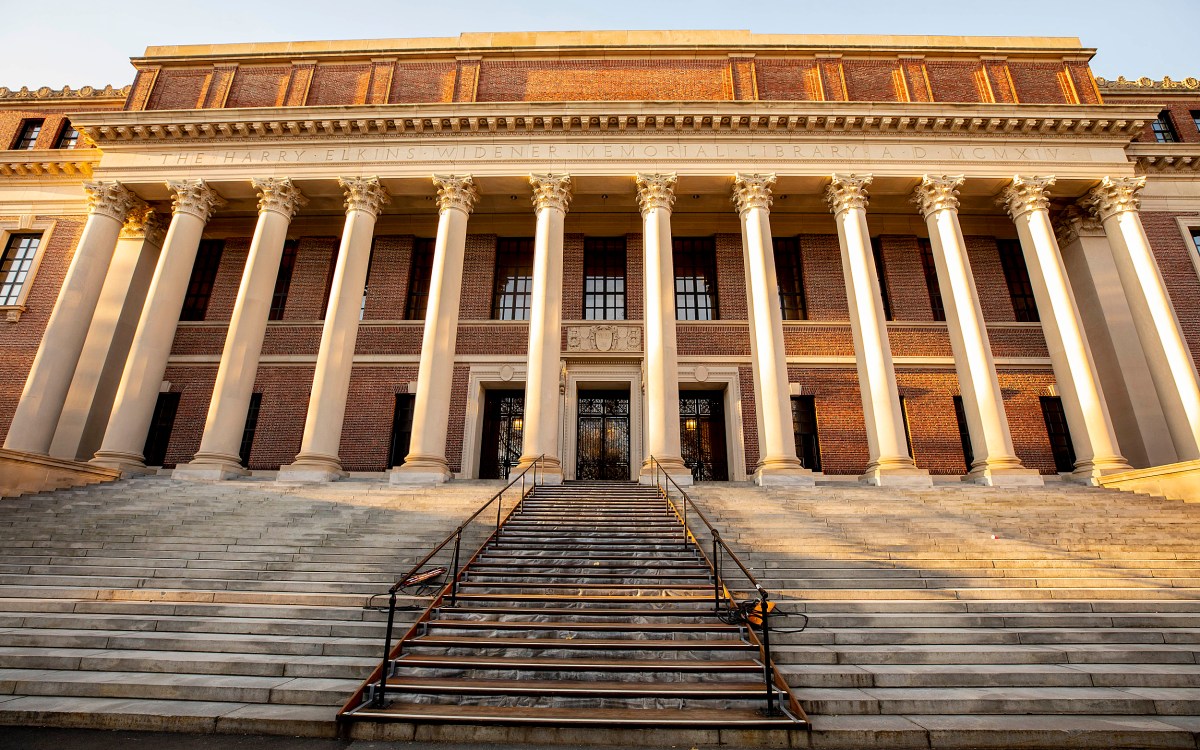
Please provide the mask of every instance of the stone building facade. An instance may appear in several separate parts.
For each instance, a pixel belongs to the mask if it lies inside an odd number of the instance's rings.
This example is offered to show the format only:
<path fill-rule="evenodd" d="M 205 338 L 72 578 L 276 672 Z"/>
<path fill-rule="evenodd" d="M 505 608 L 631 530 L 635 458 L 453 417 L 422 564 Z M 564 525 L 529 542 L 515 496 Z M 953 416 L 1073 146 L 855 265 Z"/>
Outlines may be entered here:
<path fill-rule="evenodd" d="M 390 472 L 396 482 L 502 475 L 541 456 L 546 478 L 637 479 L 658 464 L 677 477 L 805 485 L 818 473 L 857 475 L 874 484 L 922 484 L 943 473 L 989 484 L 1033 484 L 1059 472 L 1081 481 L 1200 459 L 1200 310 L 1200 129 L 1198 82 L 1096 81 L 1088 68 L 1092 51 L 1064 38 L 812 37 L 722 32 L 468 34 L 446 39 L 149 48 L 127 89 L 0 92 L 0 227 L 5 277 L 0 422 L 7 449 L 139 471 L 158 464 L 195 479 L 277 469 L 282 480 L 330 480 L 354 471 Z"/>

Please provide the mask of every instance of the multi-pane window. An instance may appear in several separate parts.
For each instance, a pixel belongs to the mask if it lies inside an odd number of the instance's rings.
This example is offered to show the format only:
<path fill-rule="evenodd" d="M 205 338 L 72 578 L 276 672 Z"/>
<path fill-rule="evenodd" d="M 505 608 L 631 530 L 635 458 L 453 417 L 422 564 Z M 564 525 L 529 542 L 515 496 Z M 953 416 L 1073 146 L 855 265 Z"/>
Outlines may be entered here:
<path fill-rule="evenodd" d="M 224 240 L 205 240 L 200 242 L 180 317 L 180 321 L 204 321 L 224 247 Z"/>
<path fill-rule="evenodd" d="M 584 320 L 624 320 L 626 316 L 626 268 L 627 256 L 626 241 L 624 237 L 603 238 L 589 237 L 585 239 L 584 256 Z"/>
<path fill-rule="evenodd" d="M 1179 139 L 1174 127 L 1170 112 L 1164 109 L 1151 124 L 1152 131 L 1157 142 L 1162 143 L 1166 143 L 1177 142 Z"/>
<path fill-rule="evenodd" d="M 1040 320 L 1028 271 L 1019 242 L 1011 240 L 996 240 L 1000 260 L 1014 310 L 1015 320 L 1019 322 L 1036 322 Z"/>
<path fill-rule="evenodd" d="M 1050 396 L 1041 396 L 1040 401 L 1055 464 L 1056 472 L 1073 472 L 1076 459 L 1073 447 L 1064 409 L 1061 398 Z"/>
<path fill-rule="evenodd" d="M 40 119 L 34 120 L 25 120 L 19 133 L 16 141 L 13 146 L 13 150 L 30 150 L 34 149 L 38 138 L 44 124 L 44 120 Z"/>
<path fill-rule="evenodd" d="M 783 320 L 807 320 L 807 305 L 803 280 L 803 269 L 799 237 L 773 238 L 774 258 Z"/>
<path fill-rule="evenodd" d="M 12 234 L 9 238 L 0 261 L 0 305 L 16 305 L 26 282 L 41 239 L 41 235 L 29 234 Z"/>
<path fill-rule="evenodd" d="M 411 254 L 408 292 L 406 304 L 405 320 L 424 320 L 426 315 L 432 276 L 435 244 L 432 238 L 418 238 L 414 240 Z"/>
<path fill-rule="evenodd" d="M 494 291 L 492 309 L 492 318 L 500 320 L 528 320 L 530 315 L 533 278 L 533 238 L 500 238 L 497 242 Z"/>
<path fill-rule="evenodd" d="M 1192 110 L 1190 113 L 1194 123 L 1198 131 L 1200 131 L 1200 110 Z"/>
<path fill-rule="evenodd" d="M 248 467 L 262 401 L 262 393 L 252 393 L 239 451 L 240 464 L 244 467 Z"/>
<path fill-rule="evenodd" d="M 715 320 L 719 318 L 715 261 L 715 241 L 711 238 L 674 238 L 673 243 L 673 255 L 675 278 L 676 320 Z"/>
<path fill-rule="evenodd" d="M 821 466 L 819 442 L 814 396 L 795 396 L 791 398 L 792 416 L 797 455 L 803 467 L 815 472 L 821 471 Z"/>
<path fill-rule="evenodd" d="M 974 461 L 973 450 L 965 408 L 962 396 L 953 396 L 953 403 L 957 425 L 960 437 L 960 443 L 966 469 L 969 472 Z"/>
<path fill-rule="evenodd" d="M 928 239 L 919 239 L 920 257 L 925 279 L 933 317 L 934 321 L 945 321 L 946 317 L 944 305 L 940 290 L 931 243 Z"/>
<path fill-rule="evenodd" d="M 889 321 L 893 319 L 892 309 L 887 281 L 887 277 L 881 238 L 875 237 L 871 241 L 873 256 L 885 319 Z"/>
<path fill-rule="evenodd" d="M 294 240 L 288 240 L 284 245 L 269 314 L 269 320 L 279 320 L 283 319 L 292 278 L 298 253 L 298 242 Z"/>
<path fill-rule="evenodd" d="M 64 124 L 54 144 L 54 148 L 59 149 L 68 149 L 75 148 L 78 142 L 79 137 L 79 133 L 76 128 L 67 120 Z"/>

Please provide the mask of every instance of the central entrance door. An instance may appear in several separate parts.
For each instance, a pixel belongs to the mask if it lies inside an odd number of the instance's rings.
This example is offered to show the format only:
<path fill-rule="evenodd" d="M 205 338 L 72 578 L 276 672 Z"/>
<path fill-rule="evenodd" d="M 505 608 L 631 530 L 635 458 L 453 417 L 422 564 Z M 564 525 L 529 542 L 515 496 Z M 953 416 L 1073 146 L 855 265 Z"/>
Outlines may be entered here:
<path fill-rule="evenodd" d="M 522 452 L 524 392 L 519 390 L 495 390 L 489 389 L 485 393 L 479 475 L 481 479 L 507 479 L 513 466 L 517 466 Z"/>
<path fill-rule="evenodd" d="M 718 393 L 684 392 L 680 398 L 680 430 L 682 459 L 691 472 L 695 481 L 728 481 L 728 464 L 726 448 L 723 394 Z"/>
<path fill-rule="evenodd" d="M 630 455 L 630 399 L 628 391 L 581 391 L 578 397 L 576 478 L 582 480 L 618 480 L 627 481 L 631 478 Z"/>

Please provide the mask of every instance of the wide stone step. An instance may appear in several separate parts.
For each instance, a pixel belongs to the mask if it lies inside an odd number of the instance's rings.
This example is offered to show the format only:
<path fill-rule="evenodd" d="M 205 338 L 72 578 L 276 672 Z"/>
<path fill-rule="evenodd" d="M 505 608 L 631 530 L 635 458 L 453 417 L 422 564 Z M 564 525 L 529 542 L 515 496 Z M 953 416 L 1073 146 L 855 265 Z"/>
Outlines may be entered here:
<path fill-rule="evenodd" d="M 994 688 L 958 687 L 951 689 L 905 687 L 901 688 L 867 688 L 803 689 L 796 694 L 808 711 L 820 714 L 874 714 L 897 715 L 920 714 L 1026 714 L 1036 712 L 1063 714 L 1158 715 L 1182 716 L 1200 714 L 1200 688 L 1174 688 L 1016 687 Z"/>

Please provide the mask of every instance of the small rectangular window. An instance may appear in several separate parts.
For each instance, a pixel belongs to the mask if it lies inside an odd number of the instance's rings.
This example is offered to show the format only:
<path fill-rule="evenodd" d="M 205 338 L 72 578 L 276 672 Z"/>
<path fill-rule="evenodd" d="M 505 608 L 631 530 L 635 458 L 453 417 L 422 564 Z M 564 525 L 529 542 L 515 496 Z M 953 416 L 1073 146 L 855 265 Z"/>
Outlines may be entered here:
<path fill-rule="evenodd" d="M 591 237 L 585 238 L 584 257 L 584 320 L 624 320 L 626 315 L 626 274 L 627 256 L 626 239 L 622 236 L 609 238 Z"/>
<path fill-rule="evenodd" d="M 1036 322 L 1040 320 L 1028 271 L 1019 242 L 1011 240 L 996 240 L 998 252 L 1014 311 L 1015 320 L 1019 322 Z"/>
<path fill-rule="evenodd" d="M 712 237 L 702 238 L 674 238 L 673 243 L 673 259 L 675 279 L 676 320 L 694 321 L 719 320 L 719 312 L 716 281 L 715 241 Z"/>
<path fill-rule="evenodd" d="M 365 311 L 366 307 L 375 246 L 375 242 L 373 240 L 368 260 L 367 274 L 364 283 L 364 287 L 360 303 L 359 320 L 362 321 L 365 316 Z"/>
<path fill-rule="evenodd" d="M 41 235 L 29 234 L 11 234 L 0 258 L 0 305 L 17 305 L 20 298 L 22 290 L 28 281 L 28 277 L 41 240 Z"/>
<path fill-rule="evenodd" d="M 164 466 L 167 451 L 180 400 L 180 393 L 160 393 L 156 403 L 143 451 L 144 462 L 146 466 Z"/>
<path fill-rule="evenodd" d="M 1200 255 L 1200 229 L 1191 229 L 1191 236 L 1196 252 Z"/>
<path fill-rule="evenodd" d="M 1192 110 L 1190 113 L 1193 120 L 1194 124 L 1198 131 L 1200 131 L 1200 110 Z"/>
<path fill-rule="evenodd" d="M 492 319 L 528 321 L 530 316 L 533 276 L 533 258 L 534 250 L 532 238 L 500 238 L 497 243 Z"/>
<path fill-rule="evenodd" d="M 934 321 L 945 321 L 946 317 L 944 305 L 940 290 L 940 286 L 937 275 L 935 261 L 930 240 L 919 238 L 920 257 Z"/>
<path fill-rule="evenodd" d="M 180 317 L 180 321 L 204 321 L 224 248 L 224 240 L 204 240 L 200 242 Z"/>
<path fill-rule="evenodd" d="M 69 121 L 65 121 L 63 126 L 54 145 L 55 149 L 72 149 L 76 147 L 79 139 L 79 133 L 74 126 L 73 127 Z"/>
<path fill-rule="evenodd" d="M 1073 472 L 1076 459 L 1061 397 L 1041 396 L 1040 402 L 1057 472 Z"/>
<path fill-rule="evenodd" d="M 889 321 L 893 320 L 893 316 L 887 279 L 886 268 L 883 252 L 881 238 L 875 237 L 871 241 L 874 263 L 884 312 L 885 320 Z"/>
<path fill-rule="evenodd" d="M 411 253 L 409 282 L 405 316 L 406 320 L 425 320 L 432 278 L 435 244 L 433 238 L 418 238 L 414 240 Z"/>
<path fill-rule="evenodd" d="M 815 472 L 821 472 L 821 466 L 820 451 L 814 395 L 791 397 L 791 404 L 792 416 L 797 455 L 803 467 Z"/>
<path fill-rule="evenodd" d="M 396 394 L 395 401 L 391 443 L 389 454 L 389 467 L 402 466 L 409 451 L 411 439 L 413 414 L 415 402 L 415 396 L 411 394 Z"/>
<path fill-rule="evenodd" d="M 807 303 L 804 286 L 801 247 L 798 237 L 773 239 L 775 265 L 783 320 L 807 320 Z"/>
<path fill-rule="evenodd" d="M 910 425 L 906 398 L 903 396 L 899 396 L 899 403 L 908 454 L 910 458 L 914 458 Z"/>
<path fill-rule="evenodd" d="M 23 122 L 21 129 L 13 146 L 13 150 L 30 150 L 34 149 L 44 123 L 43 119 L 30 119 Z"/>
<path fill-rule="evenodd" d="M 321 306 L 319 313 L 319 319 L 324 320 L 327 313 L 332 291 L 332 286 L 337 267 L 338 258 L 340 251 L 340 245 L 335 247 L 329 258 L 325 280 L 324 293 Z"/>
<path fill-rule="evenodd" d="M 298 242 L 294 240 L 287 240 L 284 245 L 272 299 L 272 303 L 269 315 L 269 320 L 279 320 L 283 319 L 292 278 L 298 253 Z"/>
<path fill-rule="evenodd" d="M 1177 142 L 1179 139 L 1174 127 L 1173 121 L 1169 110 L 1163 110 L 1151 124 L 1152 129 L 1156 141 L 1160 143 L 1168 143 Z"/>
<path fill-rule="evenodd" d="M 964 459 L 965 468 L 968 473 L 974 463 L 973 450 L 969 429 L 969 425 L 962 396 L 953 396 L 953 403 L 960 439 L 961 448 Z"/>
<path fill-rule="evenodd" d="M 248 467 L 262 401 L 262 393 L 253 393 L 250 400 L 239 452 L 240 463 L 244 467 Z"/>

